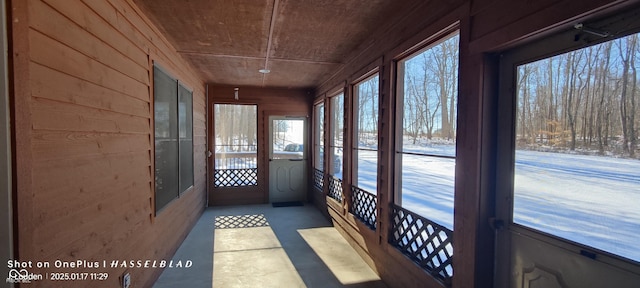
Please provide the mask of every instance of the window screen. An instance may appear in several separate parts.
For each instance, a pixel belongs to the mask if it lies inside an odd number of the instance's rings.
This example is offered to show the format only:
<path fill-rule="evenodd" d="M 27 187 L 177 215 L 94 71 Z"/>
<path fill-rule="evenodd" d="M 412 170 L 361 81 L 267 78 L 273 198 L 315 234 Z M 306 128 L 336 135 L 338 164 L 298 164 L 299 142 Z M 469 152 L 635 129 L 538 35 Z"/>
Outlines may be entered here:
<path fill-rule="evenodd" d="M 376 75 L 366 79 L 358 84 L 354 85 L 354 106 L 357 105 L 354 110 L 355 131 L 354 160 L 354 185 L 368 192 L 376 194 L 377 190 L 377 175 L 378 163 L 377 159 L 378 155 L 378 114 L 379 78 L 377 74 Z"/>
<path fill-rule="evenodd" d="M 154 66 L 154 106 L 155 170 L 155 196 L 156 211 L 158 211 L 193 185 L 194 181 L 193 156 L 193 106 L 192 93 L 177 81 L 157 66 Z"/>
<path fill-rule="evenodd" d="M 156 211 L 158 211 L 172 200 L 178 196 L 179 192 L 179 176 L 177 168 L 179 161 L 178 126 L 178 117 L 177 110 L 178 102 L 176 98 L 176 93 L 178 89 L 178 84 L 176 80 L 172 78 L 158 67 L 154 67 L 154 106 L 155 140 L 155 175 Z"/>
<path fill-rule="evenodd" d="M 341 93 L 336 96 L 330 98 L 331 108 L 331 146 L 330 153 L 329 173 L 339 179 L 343 179 L 342 170 L 344 131 L 344 94 Z"/>
<path fill-rule="evenodd" d="M 324 103 L 316 104 L 314 110 L 315 119 L 314 124 L 315 122 L 314 149 L 314 168 L 323 171 L 324 154 Z"/>
<path fill-rule="evenodd" d="M 458 83 L 459 36 L 457 32 L 447 36 L 422 50 L 417 52 L 398 62 L 398 96 L 404 102 L 397 106 L 401 111 L 397 114 L 402 115 L 402 124 L 400 133 L 401 141 L 398 151 L 400 163 L 400 189 L 396 199 L 402 207 L 408 209 L 452 230 L 453 226 L 453 211 L 454 199 L 456 134 Z"/>
<path fill-rule="evenodd" d="M 629 36 L 517 66 L 515 70 L 516 112 L 514 137 L 515 147 L 515 166 L 513 216 L 514 223 L 628 258 L 640 262 L 640 245 L 637 238 L 640 227 L 640 161 L 637 156 L 639 149 L 637 138 L 640 110 L 640 78 L 636 72 L 640 66 L 640 38 L 637 33 Z"/>
<path fill-rule="evenodd" d="M 180 192 L 183 192 L 193 185 L 194 180 L 193 176 L 193 109 L 192 92 L 181 85 L 179 85 L 178 98 L 179 98 L 178 105 L 179 109 L 178 113 L 179 121 L 179 130 L 180 178 Z"/>

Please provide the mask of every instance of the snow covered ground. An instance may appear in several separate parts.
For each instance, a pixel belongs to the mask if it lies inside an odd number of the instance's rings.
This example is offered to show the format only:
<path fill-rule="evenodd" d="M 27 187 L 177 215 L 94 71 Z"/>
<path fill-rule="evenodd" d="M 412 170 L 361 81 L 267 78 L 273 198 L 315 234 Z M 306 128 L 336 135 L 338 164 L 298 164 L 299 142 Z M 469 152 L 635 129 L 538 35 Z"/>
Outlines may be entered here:
<path fill-rule="evenodd" d="M 516 161 L 514 215 L 514 222 L 529 227 L 638 261 L 640 261 L 640 243 L 637 238 L 640 234 L 640 160 L 529 151 L 516 151 Z"/>
<path fill-rule="evenodd" d="M 640 234 L 640 161 L 597 156 L 577 155 L 529 151 L 517 151 L 515 186 L 514 222 L 532 228 L 635 260 L 640 262 L 640 245 L 638 241 Z M 451 229 L 453 228 L 453 200 L 455 165 L 454 159 L 404 155 L 402 174 L 402 206 Z M 375 160 L 367 155 L 360 155 L 359 166 L 365 176 L 376 170 L 378 165 L 365 165 L 364 162 Z M 440 147 L 442 154 L 449 155 L 452 146 Z M 438 146 L 430 148 L 438 151 Z"/>

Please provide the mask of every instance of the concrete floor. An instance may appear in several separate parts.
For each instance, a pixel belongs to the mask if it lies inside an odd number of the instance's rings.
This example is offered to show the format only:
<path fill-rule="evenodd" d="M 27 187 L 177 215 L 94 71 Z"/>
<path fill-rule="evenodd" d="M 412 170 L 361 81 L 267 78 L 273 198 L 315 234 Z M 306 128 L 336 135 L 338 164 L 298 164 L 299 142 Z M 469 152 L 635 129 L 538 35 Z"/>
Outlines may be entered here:
<path fill-rule="evenodd" d="M 300 207 L 286 207 L 274 208 L 270 205 L 260 205 L 208 208 L 175 254 L 173 262 L 191 260 L 194 265 L 189 268 L 166 268 L 154 286 L 158 288 L 169 287 L 335 287 L 387 287 L 331 224 L 315 207 L 307 204 Z"/>

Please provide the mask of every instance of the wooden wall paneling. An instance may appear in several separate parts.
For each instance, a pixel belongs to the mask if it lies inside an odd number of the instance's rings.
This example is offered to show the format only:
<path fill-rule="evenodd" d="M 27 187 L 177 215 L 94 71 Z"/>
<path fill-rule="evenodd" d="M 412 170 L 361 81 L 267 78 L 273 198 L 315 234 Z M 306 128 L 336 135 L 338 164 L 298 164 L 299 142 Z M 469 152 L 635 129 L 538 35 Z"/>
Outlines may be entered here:
<path fill-rule="evenodd" d="M 136 116 L 124 115 L 109 111 L 82 107 L 72 104 L 37 98 L 33 98 L 32 112 L 34 110 L 33 121 L 33 128 L 39 130 L 73 131 L 122 133 L 133 134 L 141 133 L 145 134 L 150 132 L 149 122 L 147 118 L 143 118 Z"/>
<path fill-rule="evenodd" d="M 116 27 L 115 22 L 109 22 L 99 16 L 108 15 L 109 8 L 105 8 L 100 10 L 102 14 L 97 15 L 96 12 L 92 10 L 83 3 L 74 3 L 77 5 L 68 5 L 68 1 L 64 0 L 42 0 L 48 5 L 75 23 L 83 29 L 101 39 L 106 43 L 135 62 L 142 67 L 146 67 L 147 63 L 147 58 L 148 48 L 136 45 L 120 31 Z M 88 3 L 95 3 L 100 2 L 107 3 L 103 1 L 91 1 Z M 85 15 L 96 15 L 93 17 L 86 17 Z M 115 11 L 111 7 L 113 15 L 115 15 Z"/>
<path fill-rule="evenodd" d="M 204 114 L 204 85 L 189 66 L 143 14 L 129 1 L 113 1 L 99 0 L 82 3 L 53 0 L 12 1 L 14 87 L 13 94 L 17 128 L 15 132 L 17 165 L 19 240 L 20 257 L 26 260 L 57 259 L 168 259 L 204 209 L 204 156 L 206 131 Z M 153 175 L 152 76 L 149 66 L 151 53 L 156 53 L 158 59 L 182 81 L 194 90 L 194 186 L 155 217 L 149 217 L 153 212 Z M 133 286 L 149 287 L 162 269 L 131 269 Z M 106 269 L 111 274 L 108 281 L 94 284 L 98 287 L 115 287 L 125 268 Z M 80 282 L 69 285 L 84 286 Z"/>
<path fill-rule="evenodd" d="M 117 50 L 103 42 L 65 17 L 43 2 L 35 1 L 30 7 L 30 11 L 33 21 L 30 23 L 32 28 L 99 62 L 116 70 L 144 84 L 149 84 L 149 79 L 146 65 L 142 66 L 122 54 Z"/>
<path fill-rule="evenodd" d="M 352 84 L 354 79 L 349 76 L 345 89 L 344 110 L 343 115 L 344 113 L 343 150 L 343 192 L 344 198 L 345 216 L 349 214 L 353 205 L 352 200 L 352 192 L 351 188 L 353 184 L 353 169 L 352 169 L 354 160 L 353 155 L 353 149 L 348 147 L 353 147 L 354 139 L 353 140 L 354 135 L 353 104 L 354 85 Z"/>
<path fill-rule="evenodd" d="M 394 91 L 395 87 L 395 72 L 394 61 L 390 58 L 384 57 L 380 72 L 379 127 L 378 161 L 379 165 L 378 186 L 378 207 L 377 226 L 379 243 L 384 251 L 387 246 L 389 233 L 391 226 L 389 222 L 391 218 L 389 206 L 393 202 L 395 167 L 395 127 L 395 95 Z"/>
<path fill-rule="evenodd" d="M 496 52 L 527 41 L 532 41 L 538 38 L 543 37 L 561 29 L 570 27 L 585 16 L 592 16 L 605 13 L 628 6 L 638 4 L 636 0 L 629 1 L 621 0 L 614 1 L 600 0 L 581 1 L 573 0 L 556 1 L 552 4 L 530 7 L 534 11 L 526 10 L 518 10 L 505 13 L 501 18 L 513 19 L 510 23 L 503 25 L 495 25 L 489 20 L 496 16 L 491 11 L 502 9 L 487 9 L 473 16 L 470 24 L 473 29 L 482 31 L 469 40 L 469 49 L 471 53 Z M 505 5 L 527 5 L 524 0 L 508 3 L 501 1 Z"/>
<path fill-rule="evenodd" d="M 147 84 L 139 82 L 95 60 L 72 49 L 41 33 L 31 29 L 29 32 L 30 43 L 39 43 L 31 46 L 31 60 L 37 63 L 101 86 L 115 90 L 140 99 L 148 101 L 148 89 Z M 91 74 L 86 72 L 91 70 Z"/>
<path fill-rule="evenodd" d="M 460 44 L 461 42 L 459 76 L 463 80 L 459 82 L 456 158 L 456 176 L 455 180 L 456 194 L 454 201 L 455 212 L 454 219 L 454 233 L 453 246 L 455 258 L 452 265 L 456 276 L 453 280 L 456 287 L 475 286 L 474 279 L 477 275 L 476 257 L 479 249 L 476 245 L 478 226 L 480 221 L 478 213 L 479 202 L 480 166 L 480 147 L 482 107 L 481 103 L 482 93 L 475 84 L 481 82 L 482 66 L 482 60 L 469 55 L 466 43 L 469 43 L 470 35 L 470 22 L 464 17 L 460 29 Z M 492 260 L 494 255 L 486 255 Z M 487 264 L 492 266 L 493 260 Z M 483 247 L 490 250 L 492 247 Z"/>
<path fill-rule="evenodd" d="M 480 13 L 475 14 L 471 16 L 474 24 L 470 32 L 470 39 L 477 39 L 500 27 L 509 26 L 510 24 L 546 8 L 558 2 L 553 0 L 531 1 L 510 1 L 498 0 L 490 4 Z M 509 13 L 505 13 L 505 11 L 509 11 Z"/>
<path fill-rule="evenodd" d="M 72 76 L 33 62 L 30 65 L 32 95 L 40 98 L 67 103 L 73 103 L 80 106 L 88 107 L 103 110 L 109 110 L 118 113 L 148 118 L 150 114 L 150 106 L 148 101 L 124 94 Z"/>

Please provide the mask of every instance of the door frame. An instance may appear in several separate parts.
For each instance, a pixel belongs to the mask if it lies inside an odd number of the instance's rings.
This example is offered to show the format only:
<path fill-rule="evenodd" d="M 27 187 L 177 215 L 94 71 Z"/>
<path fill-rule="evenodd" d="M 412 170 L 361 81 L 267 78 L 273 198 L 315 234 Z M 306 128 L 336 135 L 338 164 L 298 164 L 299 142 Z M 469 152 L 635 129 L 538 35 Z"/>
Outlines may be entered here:
<path fill-rule="evenodd" d="M 0 1 L 0 46 L 1 50 L 0 61 L 0 110 L 4 116 L 0 120 L 0 172 L 0 191 L 7 191 L 0 194 L 0 247 L 0 259 L 5 260 L 13 259 L 14 245 L 13 239 L 16 235 L 13 225 L 13 211 L 12 203 L 13 199 L 12 178 L 12 154 L 10 120 L 9 87 L 8 68 L 8 47 L 6 19 L 6 0 Z M 7 265 L 0 265 L 0 280 L 9 273 Z M 13 287 L 13 283 L 9 283 L 9 287 Z"/>
<path fill-rule="evenodd" d="M 270 199 L 270 168 L 269 162 L 271 141 L 269 140 L 271 136 L 270 126 L 271 124 L 269 119 L 273 116 L 278 117 L 291 117 L 306 118 L 305 125 L 305 139 L 304 152 L 308 159 L 311 152 L 310 148 L 308 144 L 311 140 L 310 138 L 311 132 L 310 115 L 303 111 L 298 112 L 294 111 L 278 110 L 264 110 L 260 118 L 262 118 L 262 126 L 264 138 L 263 141 L 259 141 L 258 145 L 262 147 L 262 157 L 259 155 L 257 156 L 262 158 L 262 163 L 265 163 L 263 171 L 263 179 L 265 179 L 264 199 L 264 203 L 269 203 Z M 307 191 L 306 199 L 309 200 L 312 195 L 309 188 L 307 187 Z M 309 171 L 309 162 L 307 158 L 307 171 Z M 307 180 L 310 178 L 307 172 Z M 309 181 L 307 181 L 307 186 L 308 186 Z"/>

